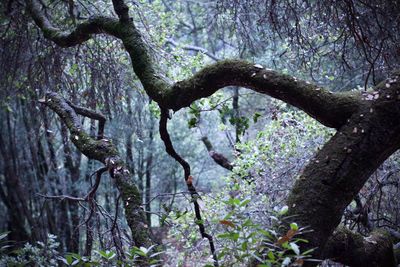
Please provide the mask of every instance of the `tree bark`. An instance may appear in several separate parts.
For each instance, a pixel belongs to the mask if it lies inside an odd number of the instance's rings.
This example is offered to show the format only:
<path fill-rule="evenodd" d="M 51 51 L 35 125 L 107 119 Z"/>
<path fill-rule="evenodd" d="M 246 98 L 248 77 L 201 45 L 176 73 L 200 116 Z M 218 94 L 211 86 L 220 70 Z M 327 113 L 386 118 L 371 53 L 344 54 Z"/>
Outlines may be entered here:
<path fill-rule="evenodd" d="M 323 258 L 329 258 L 335 261 L 340 262 L 346 265 L 354 267 L 363 267 L 368 266 L 372 267 L 389 266 L 396 266 L 396 264 L 394 256 L 393 245 L 389 235 L 383 231 L 374 231 L 367 238 L 343 228 L 338 228 L 332 235 L 326 245 L 324 251 Z"/>
<path fill-rule="evenodd" d="M 374 92 L 369 92 L 365 94 L 362 106 L 349 119 L 346 124 L 339 128 L 337 132 L 316 155 L 297 180 L 288 198 L 289 213 L 296 216 L 294 220 L 302 226 L 310 226 L 313 231 L 305 236 L 310 242 L 308 247 L 319 247 L 313 255 L 320 257 L 328 239 L 340 222 L 344 210 L 356 196 L 372 173 L 394 152 L 400 147 L 400 114 L 399 95 L 400 85 L 396 74 L 390 80 L 394 83 L 383 82 L 374 88 Z M 371 102 L 370 96 L 379 96 Z"/>

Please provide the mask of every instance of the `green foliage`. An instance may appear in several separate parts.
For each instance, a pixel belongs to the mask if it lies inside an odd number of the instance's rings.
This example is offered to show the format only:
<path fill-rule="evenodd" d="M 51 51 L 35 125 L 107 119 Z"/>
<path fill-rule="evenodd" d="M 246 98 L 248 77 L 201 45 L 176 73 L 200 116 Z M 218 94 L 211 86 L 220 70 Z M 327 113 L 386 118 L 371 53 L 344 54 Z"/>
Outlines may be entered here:
<path fill-rule="evenodd" d="M 38 242 L 34 245 L 27 243 L 21 248 L 8 252 L 4 250 L 0 254 L 0 266 L 18 267 L 21 266 L 58 266 L 57 261 L 59 254 L 57 250 L 60 244 L 56 241 L 56 236 L 49 234 L 46 242 Z M 2 234 L 3 238 L 6 237 Z"/>
<path fill-rule="evenodd" d="M 301 265 L 303 261 L 310 257 L 312 251 L 305 251 L 301 250 L 301 244 L 308 241 L 301 239 L 301 233 L 305 230 L 289 218 L 284 217 L 289 207 L 281 207 L 296 176 L 315 152 L 333 133 L 302 112 L 296 111 L 277 101 L 272 101 L 279 113 L 268 121 L 265 129 L 260 131 L 249 141 L 237 144 L 237 157 L 234 163 L 233 173 L 224 179 L 225 186 L 221 187 L 217 193 L 210 193 L 202 196 L 202 211 L 205 216 L 204 221 L 206 226 L 216 239 L 218 258 L 222 266 L 243 266 L 254 260 L 259 260 L 265 266 L 292 266 Z M 212 264 L 212 260 L 209 256 L 209 249 L 206 243 L 201 241 L 192 213 L 184 211 L 182 203 L 164 219 L 172 225 L 168 238 L 181 246 L 178 248 L 168 248 L 166 252 L 169 257 L 175 256 L 173 260 L 167 260 L 170 266 L 184 265 L 187 260 L 194 261 L 205 266 Z M 199 114 L 200 107 L 193 106 L 194 114 Z M 255 114 L 255 121 L 262 117 Z M 228 109 L 221 108 L 228 113 Z"/>
<path fill-rule="evenodd" d="M 0 235 L 0 266 L 20 267 L 25 266 L 73 266 L 80 267 L 103 266 L 134 266 L 141 265 L 145 262 L 148 266 L 153 267 L 160 266 L 161 263 L 160 256 L 163 252 L 158 250 L 154 245 L 148 248 L 142 247 L 139 248 L 134 246 L 130 249 L 125 251 L 127 257 L 124 260 L 118 259 L 116 252 L 111 250 L 95 250 L 93 255 L 90 257 L 80 255 L 76 253 L 69 253 L 62 257 L 58 251 L 59 245 L 54 235 L 48 235 L 47 243 L 37 242 L 35 246 L 28 243 L 22 248 L 14 250 L 10 252 L 5 251 L 11 247 L 3 245 L 4 240 L 8 233 L 4 233 Z"/>
<path fill-rule="evenodd" d="M 156 247 L 156 246 L 153 245 L 148 248 L 142 247 L 135 247 L 135 246 L 127 253 L 131 262 L 137 264 L 141 262 L 145 262 L 149 264 L 151 266 L 161 266 L 161 262 L 162 262 L 159 258 L 163 252 L 164 251 L 158 251 Z"/>
<path fill-rule="evenodd" d="M 249 129 L 250 125 L 250 119 L 246 116 L 240 116 L 236 114 L 234 109 L 230 107 L 231 102 L 231 98 L 223 99 L 224 94 L 220 93 L 217 93 L 207 99 L 203 99 L 195 102 L 190 106 L 188 124 L 189 128 L 197 127 L 201 119 L 202 112 L 214 111 L 214 110 L 218 111 L 219 116 L 220 120 L 223 125 L 230 125 L 235 127 L 240 137 Z M 256 112 L 253 118 L 254 123 L 256 123 L 261 114 Z"/>
<path fill-rule="evenodd" d="M 157 103 L 155 101 L 151 101 L 148 106 L 149 108 L 150 113 L 155 117 L 158 118 L 160 118 L 161 114 L 160 108 L 159 108 Z"/>
<path fill-rule="evenodd" d="M 219 223 L 225 226 L 225 232 L 217 235 L 218 238 L 225 239 L 224 246 L 220 251 L 219 258 L 225 261 L 228 257 L 230 266 L 243 265 L 256 260 L 259 262 L 260 266 L 286 266 L 296 264 L 301 265 L 305 259 L 309 258 L 312 251 L 301 252 L 299 244 L 307 241 L 299 237 L 304 229 L 299 228 L 295 222 L 290 223 L 288 230 L 286 222 L 289 218 L 283 217 L 287 211 L 287 207 L 282 208 L 279 212 L 275 212 L 271 217 L 273 223 L 271 228 L 265 228 L 248 217 L 242 217 L 240 208 L 246 206 L 250 201 L 249 199 L 241 201 L 237 199 L 232 198 L 226 203 L 231 205 L 231 210 Z"/>

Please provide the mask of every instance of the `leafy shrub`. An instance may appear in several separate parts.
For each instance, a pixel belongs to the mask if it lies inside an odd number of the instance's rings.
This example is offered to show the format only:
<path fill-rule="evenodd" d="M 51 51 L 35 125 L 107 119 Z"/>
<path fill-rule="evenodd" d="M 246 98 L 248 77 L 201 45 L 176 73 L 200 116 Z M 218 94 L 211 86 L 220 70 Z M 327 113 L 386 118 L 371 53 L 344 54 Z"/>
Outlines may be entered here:
<path fill-rule="evenodd" d="M 225 180 L 225 185 L 212 193 L 202 195 L 202 211 L 205 217 L 206 228 L 215 238 L 220 266 L 243 266 L 254 260 L 262 262 L 262 266 L 292 266 L 301 265 L 303 261 L 310 257 L 311 251 L 300 251 L 301 242 L 308 242 L 300 238 L 301 233 L 306 229 L 299 228 L 295 222 L 284 216 L 286 209 L 278 208 L 283 206 L 288 193 L 295 179 L 307 162 L 333 132 L 324 127 L 304 113 L 290 109 L 284 104 L 276 103 L 283 112 L 278 117 L 271 120 L 267 126 L 249 141 L 237 144 L 238 155 L 234 163 L 233 172 Z M 167 261 L 170 266 L 180 266 L 193 262 L 205 266 L 212 266 L 213 262 L 209 250 L 208 243 L 200 238 L 197 227 L 194 222 L 193 214 L 189 207 L 183 208 L 183 202 L 169 215 L 168 222 L 174 226 L 170 228 L 168 240 L 172 245 L 166 252 L 169 256 Z"/>

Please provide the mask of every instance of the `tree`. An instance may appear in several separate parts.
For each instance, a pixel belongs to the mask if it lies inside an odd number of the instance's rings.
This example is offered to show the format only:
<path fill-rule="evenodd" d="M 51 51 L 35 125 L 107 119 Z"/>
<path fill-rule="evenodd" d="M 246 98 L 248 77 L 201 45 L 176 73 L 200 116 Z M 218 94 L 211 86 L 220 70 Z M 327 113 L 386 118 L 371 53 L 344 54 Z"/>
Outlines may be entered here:
<path fill-rule="evenodd" d="M 400 73 L 396 72 L 369 91 L 345 93 L 333 93 L 321 87 L 266 68 L 261 65 L 238 60 L 224 60 L 205 67 L 188 79 L 173 83 L 166 81 L 160 68 L 153 59 L 148 45 L 130 17 L 128 6 L 121 0 L 113 0 L 114 10 L 118 17 L 96 16 L 79 23 L 70 31 L 62 31 L 53 25 L 43 11 L 40 4 L 34 0 L 27 0 L 27 6 L 36 24 L 42 31 L 45 37 L 62 47 L 72 47 L 90 40 L 93 34 L 106 34 L 121 40 L 130 57 L 133 69 L 150 98 L 158 103 L 162 111 L 160 132 L 168 151 L 184 168 L 186 182 L 191 190 L 190 166 L 174 150 L 165 127 L 170 109 L 176 111 L 187 107 L 196 100 L 210 96 L 218 90 L 228 86 L 241 86 L 283 101 L 302 110 L 325 126 L 334 128 L 338 131 L 324 146 L 299 176 L 289 196 L 288 202 L 289 214 L 296 216 L 299 224 L 303 226 L 309 226 L 313 232 L 304 235 L 310 241 L 307 246 L 311 248 L 318 247 L 313 256 L 319 258 L 333 258 L 337 261 L 354 266 L 394 266 L 395 262 L 390 238 L 382 232 L 373 233 L 368 239 L 341 229 L 337 229 L 344 210 L 355 197 L 364 184 L 381 163 L 400 147 L 400 109 L 399 105 Z M 117 154 L 101 140 L 95 141 L 85 137 L 71 128 L 70 122 L 71 139 L 79 149 L 88 155 L 85 145 L 92 144 L 96 147 L 103 146 L 108 152 L 94 158 L 108 165 L 111 158 Z M 123 195 L 127 187 L 122 183 L 119 189 Z M 209 237 L 204 230 L 199 222 L 203 237 Z M 136 222 L 131 222 L 130 226 L 133 231 Z M 212 239 L 208 238 L 212 249 Z M 65 120 L 66 116 L 57 113 Z M 192 196 L 196 194 L 193 187 Z M 124 194 L 125 200 L 130 196 Z M 341 251 L 344 246 L 347 250 Z"/>

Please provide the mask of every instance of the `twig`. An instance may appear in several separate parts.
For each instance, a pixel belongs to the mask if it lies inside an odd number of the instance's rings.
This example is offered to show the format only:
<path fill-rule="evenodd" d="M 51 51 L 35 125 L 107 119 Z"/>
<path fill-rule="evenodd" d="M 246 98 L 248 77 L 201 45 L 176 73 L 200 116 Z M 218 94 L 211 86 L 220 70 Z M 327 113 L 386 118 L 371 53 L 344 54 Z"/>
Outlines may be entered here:
<path fill-rule="evenodd" d="M 45 195 L 38 193 L 37 194 L 37 195 L 42 197 L 46 199 L 58 199 L 62 201 L 64 200 L 77 201 L 86 201 L 85 198 L 75 197 L 67 195 Z"/>

